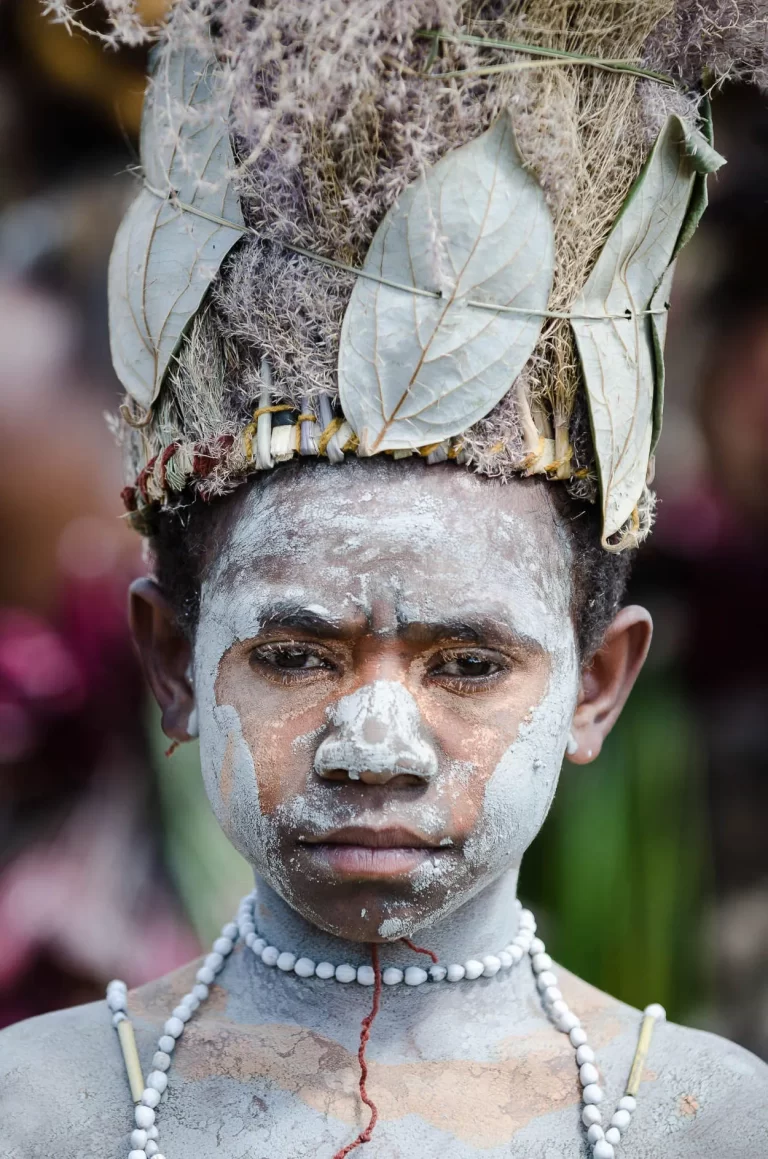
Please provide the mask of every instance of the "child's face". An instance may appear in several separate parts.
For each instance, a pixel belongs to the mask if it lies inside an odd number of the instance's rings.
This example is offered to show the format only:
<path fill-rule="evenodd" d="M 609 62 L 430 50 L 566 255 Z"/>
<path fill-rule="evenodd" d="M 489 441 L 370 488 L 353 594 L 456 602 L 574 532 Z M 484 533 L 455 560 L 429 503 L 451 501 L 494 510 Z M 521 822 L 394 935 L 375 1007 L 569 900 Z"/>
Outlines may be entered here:
<path fill-rule="evenodd" d="M 364 941 L 403 936 L 459 906 L 507 868 L 516 866 L 545 819 L 556 784 L 579 687 L 579 665 L 571 613 L 570 550 L 540 488 L 520 483 L 503 487 L 450 468 L 402 469 L 370 465 L 303 470 L 248 489 L 229 523 L 226 542 L 203 587 L 194 663 L 203 770 L 209 798 L 226 833 L 259 873 L 302 915 L 333 934 Z"/>

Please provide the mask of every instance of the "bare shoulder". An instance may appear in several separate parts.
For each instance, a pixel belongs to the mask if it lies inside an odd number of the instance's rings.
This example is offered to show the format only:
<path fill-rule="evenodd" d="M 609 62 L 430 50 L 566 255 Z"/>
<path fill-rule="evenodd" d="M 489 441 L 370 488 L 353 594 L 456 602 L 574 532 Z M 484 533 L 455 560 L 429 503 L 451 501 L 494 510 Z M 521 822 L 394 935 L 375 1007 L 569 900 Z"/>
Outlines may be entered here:
<path fill-rule="evenodd" d="M 631 1125 L 634 1155 L 650 1156 L 665 1153 L 692 1159 L 719 1159 L 726 1155 L 741 1159 L 768 1154 L 768 1064 L 745 1049 L 717 1035 L 660 1020 L 655 1026 L 638 1096 L 638 1106 Z M 643 1013 L 605 994 L 562 969 L 560 985 L 568 1004 L 582 1017 L 605 1081 L 606 1105 L 612 1112 L 626 1082 L 642 1022 Z"/>
<path fill-rule="evenodd" d="M 92 1139 L 99 1155 L 122 1157 L 132 1124 L 132 1105 L 118 1041 L 105 1002 L 97 1002 L 39 1016 L 13 1025 L 0 1032 L 0 1159 L 73 1159 L 88 1152 L 85 1140 Z M 141 1060 L 151 1059 L 163 1008 L 167 1017 L 169 994 L 183 993 L 198 962 L 128 994 L 130 1007 L 137 1008 L 136 1032 Z"/>

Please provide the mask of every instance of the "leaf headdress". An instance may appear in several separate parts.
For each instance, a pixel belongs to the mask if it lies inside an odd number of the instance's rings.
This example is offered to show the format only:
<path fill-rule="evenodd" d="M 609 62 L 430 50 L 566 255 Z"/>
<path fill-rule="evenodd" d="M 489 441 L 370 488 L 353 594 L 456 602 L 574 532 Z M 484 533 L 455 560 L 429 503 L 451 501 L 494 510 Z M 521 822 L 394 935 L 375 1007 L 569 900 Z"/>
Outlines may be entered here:
<path fill-rule="evenodd" d="M 760 5 L 744 5 L 741 33 L 719 29 L 719 4 L 646 0 L 564 6 L 546 0 L 494 5 L 466 0 L 221 0 L 209 10 L 180 0 L 155 52 L 142 140 L 143 185 L 118 235 L 110 273 L 112 343 L 116 366 L 128 396 L 123 412 L 130 476 L 125 498 L 139 523 L 147 509 L 188 503 L 190 493 L 217 494 L 293 455 L 422 455 L 431 463 L 453 458 L 489 475 L 538 472 L 602 507 L 604 547 L 616 551 L 640 541 L 651 523 L 646 478 L 661 422 L 664 335 L 674 261 L 706 205 L 706 176 L 723 162 L 712 146 L 707 94 L 720 72 L 764 78 L 768 52 L 757 31 Z"/>

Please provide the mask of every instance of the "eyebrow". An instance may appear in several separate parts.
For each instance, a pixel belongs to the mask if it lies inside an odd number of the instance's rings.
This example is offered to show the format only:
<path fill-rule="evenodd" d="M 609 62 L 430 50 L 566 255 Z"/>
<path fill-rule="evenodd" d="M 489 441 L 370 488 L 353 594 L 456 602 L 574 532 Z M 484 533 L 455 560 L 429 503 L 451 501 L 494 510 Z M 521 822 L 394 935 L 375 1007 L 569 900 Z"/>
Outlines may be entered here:
<path fill-rule="evenodd" d="M 299 603 L 287 601 L 280 601 L 264 608 L 261 614 L 261 631 L 270 630 L 290 630 L 307 632 L 322 638 L 334 638 L 352 636 L 360 627 L 360 622 L 349 621 L 345 624 L 340 618 L 325 616 Z"/>
<path fill-rule="evenodd" d="M 415 642 L 430 642 L 441 639 L 447 639 L 477 644 L 497 643 L 520 647 L 530 652 L 539 652 L 543 649 L 539 641 L 515 628 L 512 624 L 497 616 L 478 615 L 443 619 L 430 622 L 398 619 L 400 630 L 398 634 Z"/>

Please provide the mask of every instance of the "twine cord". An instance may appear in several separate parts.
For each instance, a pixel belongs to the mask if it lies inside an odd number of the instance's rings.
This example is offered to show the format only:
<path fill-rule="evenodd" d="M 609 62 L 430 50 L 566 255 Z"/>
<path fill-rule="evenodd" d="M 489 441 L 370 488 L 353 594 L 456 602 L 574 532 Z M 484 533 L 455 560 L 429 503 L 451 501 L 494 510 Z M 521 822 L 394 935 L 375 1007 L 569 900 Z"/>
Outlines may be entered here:
<path fill-rule="evenodd" d="M 358 1058 L 360 1069 L 359 1089 L 361 1101 L 370 1109 L 371 1115 L 368 1124 L 360 1133 L 355 1140 L 334 1154 L 333 1159 L 343 1159 L 356 1148 L 370 1141 L 378 1119 L 378 1108 L 368 1094 L 367 1089 L 368 1067 L 366 1056 L 366 1048 L 370 1037 L 371 1027 L 379 1011 L 382 988 L 382 977 L 377 943 L 370 943 L 372 965 L 374 972 L 374 982 L 373 1001 L 371 1011 L 362 1021 Z"/>
<path fill-rule="evenodd" d="M 633 321 L 636 317 L 668 314 L 668 304 L 661 308 L 635 311 L 627 310 L 620 313 L 602 313 L 596 314 L 526 308 L 467 299 L 460 303 L 470 308 L 482 310 L 496 314 L 501 313 L 547 319 L 590 321 Z M 430 298 L 434 300 L 447 300 L 450 295 L 440 291 L 430 290 L 398 282 L 373 272 L 355 267 L 284 241 L 275 243 L 291 252 L 330 267 L 416 296 Z M 259 238 L 258 232 L 254 229 L 207 212 L 180 200 L 172 189 L 164 193 L 145 181 L 144 186 L 150 193 L 182 211 L 202 218 L 220 226 Z"/>
<path fill-rule="evenodd" d="M 551 63 L 585 65 L 604 71 L 623 73 L 644 79 L 648 79 L 672 88 L 678 87 L 673 78 L 643 67 L 633 60 L 605 59 L 541 46 L 483 37 L 475 35 L 447 33 L 439 30 L 419 30 L 413 35 L 420 39 L 428 39 L 433 42 L 423 75 L 429 75 L 436 79 L 477 75 L 487 75 L 491 72 L 511 71 L 516 65 L 502 66 L 490 66 L 486 69 L 469 69 L 437 74 L 429 73 L 438 54 L 440 42 L 471 45 L 483 48 L 493 48 L 550 59 Z"/>

